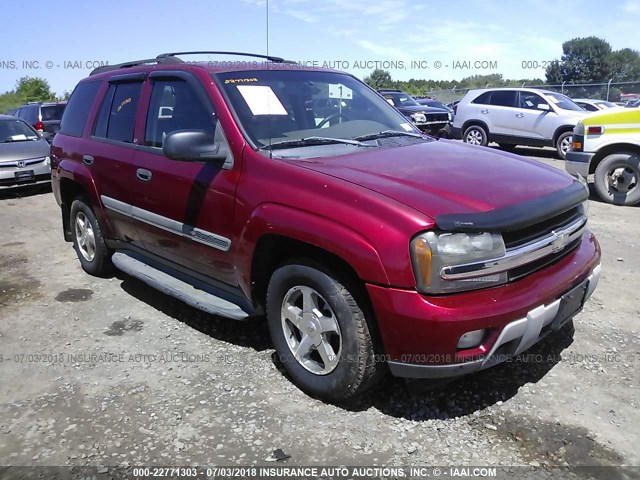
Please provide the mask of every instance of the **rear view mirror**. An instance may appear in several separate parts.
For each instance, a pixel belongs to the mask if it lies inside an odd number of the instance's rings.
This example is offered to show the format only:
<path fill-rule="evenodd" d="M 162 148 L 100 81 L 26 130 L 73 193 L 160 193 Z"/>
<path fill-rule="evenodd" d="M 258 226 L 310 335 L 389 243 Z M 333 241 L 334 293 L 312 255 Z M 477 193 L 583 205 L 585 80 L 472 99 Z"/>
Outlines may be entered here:
<path fill-rule="evenodd" d="M 224 161 L 227 157 L 226 149 L 221 149 L 219 143 L 209 134 L 201 130 L 183 130 L 170 133 L 165 137 L 162 148 L 165 155 L 170 159 L 184 161 L 208 161 L 217 160 Z"/>

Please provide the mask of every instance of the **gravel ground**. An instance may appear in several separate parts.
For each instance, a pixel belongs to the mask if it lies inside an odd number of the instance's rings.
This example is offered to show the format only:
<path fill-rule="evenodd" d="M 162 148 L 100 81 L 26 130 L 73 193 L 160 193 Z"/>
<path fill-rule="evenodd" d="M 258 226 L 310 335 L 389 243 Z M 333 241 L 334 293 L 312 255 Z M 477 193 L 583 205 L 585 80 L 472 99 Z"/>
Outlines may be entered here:
<path fill-rule="evenodd" d="M 63 242 L 59 210 L 50 190 L 0 194 L 0 465 L 268 465 L 276 448 L 291 456 L 277 465 L 628 465 L 640 465 L 640 379 L 640 304 L 636 298 L 640 281 L 640 207 L 612 207 L 593 198 L 590 202 L 590 225 L 603 247 L 603 275 L 598 290 L 571 325 L 540 343 L 519 359 L 435 389 L 429 383 L 388 378 L 363 398 L 341 407 L 311 399 L 291 384 L 277 364 L 263 318 L 240 323 L 203 314 L 121 273 L 110 279 L 93 278 L 82 271 L 70 244 Z M 563 168 L 547 151 L 532 149 L 519 152 Z"/>

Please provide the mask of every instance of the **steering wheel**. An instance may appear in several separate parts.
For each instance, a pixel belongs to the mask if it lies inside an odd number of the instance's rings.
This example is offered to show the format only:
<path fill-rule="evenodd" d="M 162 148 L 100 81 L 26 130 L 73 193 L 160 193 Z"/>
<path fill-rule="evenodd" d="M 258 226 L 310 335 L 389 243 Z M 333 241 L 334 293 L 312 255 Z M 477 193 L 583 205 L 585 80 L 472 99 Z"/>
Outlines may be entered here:
<path fill-rule="evenodd" d="M 336 114 L 332 114 L 325 118 L 318 124 L 316 128 L 320 128 L 327 123 L 336 118 L 340 118 L 341 117 L 347 119 L 349 118 L 343 113 L 334 113 Z"/>

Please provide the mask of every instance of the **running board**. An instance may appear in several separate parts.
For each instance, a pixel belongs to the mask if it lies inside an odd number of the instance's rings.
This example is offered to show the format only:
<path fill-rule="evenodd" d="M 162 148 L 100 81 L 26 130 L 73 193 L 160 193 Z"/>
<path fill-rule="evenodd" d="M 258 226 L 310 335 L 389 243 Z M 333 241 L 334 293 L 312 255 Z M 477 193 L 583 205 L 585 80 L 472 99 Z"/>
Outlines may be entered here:
<path fill-rule="evenodd" d="M 185 303 L 205 312 L 237 320 L 244 320 L 250 315 L 237 305 L 191 284 L 153 267 L 123 252 L 117 252 L 112 255 L 112 263 L 120 270 L 144 282 L 154 288 L 178 299 Z"/>

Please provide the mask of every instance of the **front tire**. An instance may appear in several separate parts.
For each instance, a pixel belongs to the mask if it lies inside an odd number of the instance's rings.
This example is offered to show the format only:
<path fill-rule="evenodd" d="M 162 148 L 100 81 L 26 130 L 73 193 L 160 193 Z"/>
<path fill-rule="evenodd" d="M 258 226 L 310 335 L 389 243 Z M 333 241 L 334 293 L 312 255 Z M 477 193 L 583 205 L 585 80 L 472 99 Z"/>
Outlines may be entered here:
<path fill-rule="evenodd" d="M 111 272 L 112 266 L 110 259 L 111 253 L 107 247 L 98 222 L 87 200 L 83 198 L 79 198 L 73 201 L 70 211 L 70 222 L 72 234 L 73 244 L 82 267 L 87 273 L 96 276 L 103 276 Z"/>
<path fill-rule="evenodd" d="M 486 146 L 488 143 L 488 137 L 487 133 L 484 128 L 478 125 L 471 125 L 464 131 L 463 138 L 463 142 L 473 145 Z"/>
<path fill-rule="evenodd" d="M 595 186 L 596 191 L 602 200 L 612 204 L 629 206 L 640 202 L 640 155 L 636 153 L 625 152 L 623 153 L 615 153 L 607 156 L 599 163 L 594 174 Z"/>
<path fill-rule="evenodd" d="M 282 266 L 273 273 L 267 289 L 267 318 L 271 337 L 279 359 L 295 384 L 302 390 L 312 396 L 330 402 L 340 402 L 359 395 L 374 384 L 379 376 L 383 364 L 376 361 L 371 333 L 363 311 L 350 290 L 331 273 L 315 266 L 295 263 Z"/>
<path fill-rule="evenodd" d="M 559 156 L 563 161 L 566 157 L 567 152 L 571 149 L 572 141 L 572 137 L 573 133 L 570 131 L 561 134 L 556 141 L 556 149 Z"/>

